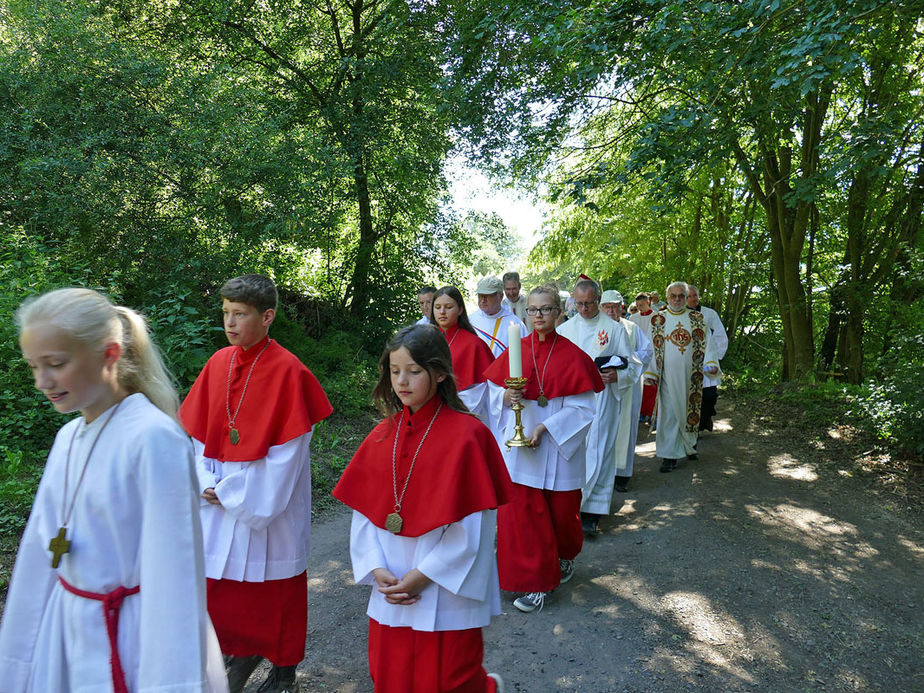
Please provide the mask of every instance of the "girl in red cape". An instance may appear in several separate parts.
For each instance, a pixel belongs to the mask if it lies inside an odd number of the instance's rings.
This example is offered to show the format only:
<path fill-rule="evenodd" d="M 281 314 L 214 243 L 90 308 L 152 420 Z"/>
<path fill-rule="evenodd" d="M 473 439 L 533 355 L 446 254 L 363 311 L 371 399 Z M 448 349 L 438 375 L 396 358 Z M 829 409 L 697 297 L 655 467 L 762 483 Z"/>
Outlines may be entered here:
<path fill-rule="evenodd" d="M 501 678 L 484 670 L 482 629 L 500 610 L 500 595 L 494 547 L 497 508 L 507 500 L 511 483 L 499 450 L 490 430 L 469 412 L 459 397 L 453 375 L 449 346 L 439 329 L 427 325 L 404 328 L 388 342 L 379 363 L 380 376 L 372 397 L 386 417 L 367 437 L 350 462 L 332 494 L 354 510 L 351 529 L 350 552 L 356 582 L 373 586 L 367 611 L 370 618 L 368 651 L 371 678 L 378 693 L 438 692 L 473 693 L 504 691 Z"/>
<path fill-rule="evenodd" d="M 484 371 L 495 359 L 489 347 L 476 333 L 469 320 L 461 292 L 455 286 L 444 286 L 433 295 L 431 322 L 440 329 L 449 345 L 452 359 L 452 366 L 460 398 L 467 408 L 490 427 L 488 393 L 488 389 Z"/>

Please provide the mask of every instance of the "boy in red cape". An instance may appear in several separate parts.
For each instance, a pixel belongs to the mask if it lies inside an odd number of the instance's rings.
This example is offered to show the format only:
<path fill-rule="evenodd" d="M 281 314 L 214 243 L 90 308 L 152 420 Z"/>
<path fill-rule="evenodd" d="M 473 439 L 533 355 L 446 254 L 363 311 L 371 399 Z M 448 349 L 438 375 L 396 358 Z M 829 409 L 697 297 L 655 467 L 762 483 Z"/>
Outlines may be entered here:
<path fill-rule="evenodd" d="M 299 690 L 295 668 L 304 656 L 307 627 L 307 561 L 310 535 L 311 489 L 309 445 L 314 424 L 331 414 L 332 407 L 314 375 L 292 354 L 267 335 L 275 316 L 278 299 L 275 284 L 266 276 L 251 274 L 228 280 L 221 289 L 225 333 L 231 345 L 216 352 L 206 364 L 179 410 L 180 420 L 193 439 L 200 490 L 209 609 L 226 661 L 231 693 L 239 693 L 264 656 L 274 665 L 259 693 L 292 693 Z"/>
<path fill-rule="evenodd" d="M 372 395 L 387 417 L 366 437 L 336 486 L 332 495 L 353 509 L 350 550 L 355 581 L 374 586 L 368 603 L 370 673 L 377 693 L 405 693 L 411 690 L 432 693 L 492 693 L 504 690 L 500 676 L 484 671 L 482 630 L 501 609 L 494 546 L 497 507 L 506 502 L 511 485 L 502 458 L 489 429 L 467 411 L 456 390 L 448 344 L 440 332 L 432 326 L 413 326 L 402 330 L 388 343 L 379 364 L 381 377 Z"/>

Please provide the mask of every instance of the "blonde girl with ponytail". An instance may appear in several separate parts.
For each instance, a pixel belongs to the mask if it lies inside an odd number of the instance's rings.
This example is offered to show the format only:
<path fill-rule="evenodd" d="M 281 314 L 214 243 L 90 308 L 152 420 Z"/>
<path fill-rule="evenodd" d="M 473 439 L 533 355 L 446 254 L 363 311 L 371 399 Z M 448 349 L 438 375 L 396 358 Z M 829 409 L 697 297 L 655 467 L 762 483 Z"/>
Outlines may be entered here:
<path fill-rule="evenodd" d="M 60 428 L 50 452 L 18 554 L 0 628 L 0 691 L 73 691 L 81 688 L 125 693 L 138 690 L 227 691 L 218 644 L 206 612 L 204 566 L 191 443 L 175 420 L 179 401 L 171 379 L 149 334 L 143 318 L 132 309 L 115 306 L 104 296 L 89 289 L 71 288 L 55 290 L 25 302 L 17 312 L 20 347 L 37 387 L 60 414 L 81 413 Z"/>

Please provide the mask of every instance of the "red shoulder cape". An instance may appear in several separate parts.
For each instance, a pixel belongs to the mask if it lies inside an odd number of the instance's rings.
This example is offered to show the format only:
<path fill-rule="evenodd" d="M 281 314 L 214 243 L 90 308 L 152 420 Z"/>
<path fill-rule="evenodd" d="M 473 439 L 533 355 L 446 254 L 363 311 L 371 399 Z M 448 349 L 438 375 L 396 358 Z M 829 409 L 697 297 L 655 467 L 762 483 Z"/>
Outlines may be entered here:
<path fill-rule="evenodd" d="M 544 395 L 549 398 L 578 394 L 587 391 L 601 392 L 604 388 L 600 375 L 592 359 L 576 345 L 559 333 L 556 343 L 554 334 L 550 334 L 544 342 L 539 340 L 534 331 L 522 339 L 522 375 L 528 379 L 523 395 L 525 399 L 536 400 L 539 396 L 539 379 L 534 371 L 533 352 L 539 374 L 542 374 L 550 349 L 552 350 L 548 365 L 542 378 Z M 486 379 L 505 388 L 505 379 L 509 377 L 509 350 L 501 354 L 485 372 Z"/>
<path fill-rule="evenodd" d="M 205 365 L 179 410 L 180 420 L 189 435 L 205 444 L 205 456 L 222 461 L 248 461 L 264 458 L 270 446 L 282 444 L 310 431 L 314 424 L 332 414 L 332 406 L 317 379 L 292 353 L 272 340 L 260 356 L 265 341 L 245 350 L 235 346 L 226 347 L 215 353 Z M 233 417 L 238 406 L 250 367 L 259 356 L 234 425 L 240 433 L 240 443 L 231 445 L 226 405 L 229 367 L 234 354 L 229 407 Z"/>
<path fill-rule="evenodd" d="M 458 391 L 462 391 L 475 384 L 485 382 L 484 370 L 494 361 L 493 354 L 485 342 L 473 333 L 461 328 L 457 325 L 443 332 L 449 344 L 452 360 L 452 364 Z"/>
<path fill-rule="evenodd" d="M 444 525 L 458 521 L 475 512 L 496 508 L 508 501 L 512 484 L 500 451 L 492 434 L 476 417 L 454 411 L 444 404 L 420 451 L 404 496 L 400 512 L 403 522 L 400 536 L 416 537 Z M 378 527 L 384 529 L 387 516 L 395 510 L 392 456 L 399 420 L 401 425 L 397 449 L 397 481 L 399 498 L 414 455 L 426 430 L 442 399 L 436 395 L 412 415 L 407 408 L 382 422 L 368 435 L 349 463 L 332 493 L 335 498 L 362 514 Z"/>

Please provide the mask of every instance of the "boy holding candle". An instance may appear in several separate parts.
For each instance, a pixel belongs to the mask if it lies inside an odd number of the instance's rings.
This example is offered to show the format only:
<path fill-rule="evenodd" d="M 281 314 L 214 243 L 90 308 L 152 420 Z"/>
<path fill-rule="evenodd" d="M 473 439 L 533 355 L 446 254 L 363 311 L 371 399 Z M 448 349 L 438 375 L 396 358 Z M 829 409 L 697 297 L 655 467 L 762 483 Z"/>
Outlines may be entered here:
<path fill-rule="evenodd" d="M 311 490 L 309 447 L 313 426 L 333 411 L 317 379 L 295 356 L 267 336 L 275 316 L 278 299 L 275 284 L 263 275 L 247 275 L 227 281 L 221 289 L 225 333 L 231 345 L 211 356 L 180 409 L 180 419 L 193 441 L 202 501 L 200 511 L 204 534 L 208 606 L 226 660 L 231 693 L 240 693 L 254 669 L 265 656 L 274 666 L 259 693 L 297 692 L 296 666 L 304 656 L 307 627 L 307 583 L 306 568 L 310 536 Z"/>
<path fill-rule="evenodd" d="M 497 425 L 495 435 L 502 450 L 513 483 L 513 493 L 509 502 L 498 510 L 498 564 L 501 589 L 526 593 L 513 602 L 524 613 L 541 609 L 548 593 L 572 577 L 574 560 L 582 548 L 583 536 L 579 514 L 584 473 L 583 465 L 585 441 L 594 414 L 594 393 L 603 390 L 603 383 L 593 361 L 571 341 L 555 332 L 555 322 L 561 311 L 561 300 L 556 287 L 544 284 L 529 293 L 527 310 L 534 332 L 520 341 L 522 361 L 514 349 L 508 349 L 484 372 L 491 385 L 491 403 Z M 515 416 L 510 406 L 518 402 L 524 406 L 520 417 L 529 446 L 506 448 L 505 442 L 514 435 Z M 528 380 L 523 390 L 506 388 L 505 380 L 520 373 Z"/>

